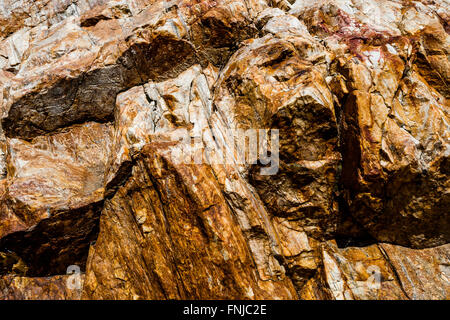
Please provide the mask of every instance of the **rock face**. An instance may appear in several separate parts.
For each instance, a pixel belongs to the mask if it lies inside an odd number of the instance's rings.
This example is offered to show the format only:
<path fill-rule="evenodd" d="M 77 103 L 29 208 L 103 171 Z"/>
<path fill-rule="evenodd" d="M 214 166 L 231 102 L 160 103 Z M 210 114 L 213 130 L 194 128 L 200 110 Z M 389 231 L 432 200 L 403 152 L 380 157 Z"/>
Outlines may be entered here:
<path fill-rule="evenodd" d="M 450 4 L 447 0 L 299 0 L 295 1 L 237 0 L 69 0 L 31 1 L 2 1 L 0 10 L 0 299 L 450 299 L 450 119 L 449 90 Z"/>

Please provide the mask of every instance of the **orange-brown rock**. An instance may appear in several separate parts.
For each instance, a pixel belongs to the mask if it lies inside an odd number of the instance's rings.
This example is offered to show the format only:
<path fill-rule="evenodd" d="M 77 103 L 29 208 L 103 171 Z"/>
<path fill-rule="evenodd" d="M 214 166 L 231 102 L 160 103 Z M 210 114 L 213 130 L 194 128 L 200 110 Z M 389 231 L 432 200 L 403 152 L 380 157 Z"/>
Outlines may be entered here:
<path fill-rule="evenodd" d="M 228 205 L 215 178 L 211 169 L 205 165 L 174 165 L 165 153 L 170 146 L 159 142 L 144 148 L 136 162 L 131 177 L 124 186 L 119 189 L 111 200 L 107 200 L 104 207 L 100 226 L 101 232 L 95 245 L 91 247 L 84 287 L 84 298 L 129 299 L 228 299 L 232 298 L 261 299 L 293 299 L 297 297 L 290 279 L 282 273 L 274 280 L 263 279 L 253 266 L 251 251 L 243 233 L 236 225 L 232 210 Z"/>
<path fill-rule="evenodd" d="M 32 278 L 8 275 L 0 277 L 0 299 L 3 300 L 79 300 L 81 296 L 81 289 L 67 289 L 67 282 L 70 276 L 62 276 L 60 275 L 48 277 L 40 277 Z"/>
<path fill-rule="evenodd" d="M 450 299 L 449 280 L 449 244 L 429 249 L 411 249 L 399 246 L 382 243 L 363 247 L 356 247 L 338 248 L 335 243 L 330 242 L 324 245 L 322 252 L 323 265 L 317 274 L 305 284 L 300 293 L 300 299 L 319 299 L 356 300 L 378 299 L 382 300 L 393 299 L 419 299 L 424 300 L 437 299 L 446 300 Z"/>
<path fill-rule="evenodd" d="M 313 273 L 316 267 L 314 243 L 331 235 L 336 230 L 337 216 L 337 206 L 334 188 L 340 156 L 337 149 L 338 134 L 332 96 L 328 90 L 324 76 L 328 55 L 324 48 L 311 37 L 304 26 L 295 17 L 290 17 L 291 25 L 284 25 L 285 17 L 279 21 L 274 17 L 266 25 L 267 30 L 280 31 L 273 36 L 269 34 L 261 38 L 247 41 L 234 55 L 221 73 L 215 93 L 214 104 L 222 114 L 229 115 L 229 126 L 233 128 L 270 128 L 279 130 L 279 160 L 277 172 L 272 175 L 261 175 L 259 166 L 252 167 L 249 174 L 249 182 L 254 186 L 270 214 L 269 218 L 274 226 L 282 248 L 283 264 L 301 286 L 302 277 Z"/>
<path fill-rule="evenodd" d="M 450 201 L 449 10 L 448 0 L 215 0 L 73 0 L 20 1 L 4 0 L 0 4 L 0 299 L 450 299 L 449 284 Z M 70 286 L 72 268 L 79 270 L 77 287 Z"/>
<path fill-rule="evenodd" d="M 7 177 L 2 181 L 1 198 L 0 252 L 13 252 L 22 259 L 27 266 L 27 275 L 48 275 L 65 272 L 68 265 L 77 264 L 83 265 L 87 257 L 87 251 L 90 241 L 94 241 L 97 233 L 98 222 L 104 194 L 104 179 L 111 137 L 111 125 L 90 122 L 83 125 L 77 125 L 51 135 L 37 137 L 30 142 L 17 139 L 7 139 Z"/>

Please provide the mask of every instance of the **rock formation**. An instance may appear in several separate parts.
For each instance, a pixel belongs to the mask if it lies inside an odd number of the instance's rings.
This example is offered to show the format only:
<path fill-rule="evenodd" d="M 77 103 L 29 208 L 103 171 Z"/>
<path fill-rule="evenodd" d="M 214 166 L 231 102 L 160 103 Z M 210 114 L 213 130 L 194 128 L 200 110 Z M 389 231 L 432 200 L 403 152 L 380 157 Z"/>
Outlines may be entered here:
<path fill-rule="evenodd" d="M 450 1 L 444 0 L 97 0 L 3 0 L 0 9 L 0 299 L 450 299 Z"/>

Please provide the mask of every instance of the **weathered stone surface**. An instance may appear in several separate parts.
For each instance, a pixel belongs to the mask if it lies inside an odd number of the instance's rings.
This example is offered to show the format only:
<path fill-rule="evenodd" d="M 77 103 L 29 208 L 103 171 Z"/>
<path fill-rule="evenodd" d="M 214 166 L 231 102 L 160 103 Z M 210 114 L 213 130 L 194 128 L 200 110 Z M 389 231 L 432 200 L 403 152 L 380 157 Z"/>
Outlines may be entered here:
<path fill-rule="evenodd" d="M 48 217 L 57 212 L 79 209 L 87 204 L 100 201 L 104 193 L 103 182 L 111 137 L 111 126 L 95 123 L 88 123 L 84 125 L 78 125 L 70 128 L 66 131 L 47 136 L 38 137 L 29 142 L 18 139 L 8 139 L 7 163 L 8 174 L 6 179 L 2 180 L 4 188 L 3 202 L 11 212 L 21 220 L 23 226 L 1 225 L 1 236 L 30 228 L 42 219 Z"/>
<path fill-rule="evenodd" d="M 435 299 L 450 300 L 450 272 L 449 268 L 450 256 L 450 248 L 449 244 L 428 249 L 414 250 L 407 248 L 383 243 L 378 245 L 383 251 L 386 259 L 396 271 L 399 280 L 406 295 L 411 299 L 422 299 L 426 300 Z"/>
<path fill-rule="evenodd" d="M 307 274 L 312 273 L 316 265 L 314 254 L 314 245 L 310 246 L 309 242 L 322 239 L 332 234 L 336 227 L 337 217 L 337 205 L 335 201 L 334 188 L 338 163 L 340 156 L 337 151 L 337 124 L 331 95 L 327 89 L 323 73 L 328 56 L 324 48 L 312 38 L 302 24 L 293 16 L 291 25 L 286 26 L 284 15 L 277 26 L 276 17 L 271 19 L 263 29 L 278 32 L 276 36 L 267 35 L 260 39 L 250 40 L 234 55 L 221 73 L 215 93 L 214 104 L 222 114 L 228 115 L 229 126 L 233 128 L 267 128 L 278 129 L 280 134 L 278 172 L 273 175 L 261 175 L 258 166 L 251 168 L 248 179 L 258 192 L 270 214 L 270 218 L 279 237 L 283 251 L 284 261 L 289 273 L 298 274 L 298 269 Z M 307 235 L 315 239 L 308 240 Z"/>
<path fill-rule="evenodd" d="M 320 270 L 301 290 L 300 299 L 325 299 L 350 300 L 355 299 L 359 300 L 366 299 L 420 299 L 425 300 L 436 299 L 449 300 L 449 272 L 448 268 L 450 247 L 446 245 L 428 249 L 412 249 L 383 243 L 364 247 L 350 247 L 339 249 L 331 242 L 324 246 L 322 253 L 322 260 L 323 264 Z"/>
<path fill-rule="evenodd" d="M 202 70 L 197 64 L 184 72 L 178 78 L 160 83 L 149 83 L 123 93 L 117 98 L 116 129 L 115 142 L 111 168 L 121 168 L 112 170 L 113 175 L 107 181 L 117 180 L 113 173 L 118 172 L 119 179 L 123 179 L 123 174 L 146 143 L 167 145 L 168 139 L 173 142 L 178 129 L 192 126 L 191 136 L 200 135 L 200 150 L 204 151 L 203 156 L 217 158 L 215 162 L 210 158 L 211 168 L 205 167 L 206 171 L 213 170 L 216 181 L 213 185 L 219 184 L 225 196 L 219 215 L 236 214 L 254 260 L 257 274 L 262 281 L 258 286 L 285 278 L 284 270 L 275 257 L 279 255 L 276 234 L 269 221 L 269 217 L 258 197 L 246 182 L 240 177 L 236 169 L 219 161 L 217 154 L 226 150 L 226 146 L 212 140 L 211 130 L 224 130 L 217 112 L 212 111 L 211 83 L 217 76 L 213 66 Z M 169 152 L 162 150 L 153 152 L 156 154 L 164 151 L 168 162 L 176 160 L 171 157 L 173 150 Z M 200 292 L 190 297 L 207 297 L 206 292 Z M 96 243 L 97 250 L 101 252 L 105 250 L 104 245 Z M 201 197 L 203 189 L 191 191 Z M 102 257 L 102 261 L 109 261 L 114 255 Z M 209 154 L 206 150 L 213 150 L 216 146 L 218 152 Z M 218 297 L 224 298 L 223 293 L 212 293 Z M 246 293 L 240 293 L 242 298 L 250 298 Z M 269 296 L 258 293 L 260 297 L 268 298 Z M 88 280 L 91 272 L 87 270 Z M 129 285 L 137 285 L 131 281 Z M 234 293 L 235 297 L 239 297 L 238 293 Z M 287 298 L 287 294 L 279 293 Z M 188 167 L 197 165 L 191 163 Z M 209 265 L 206 259 L 205 265 Z M 101 282 L 101 278 L 95 281 Z M 172 208 L 166 210 L 177 210 Z"/>
<path fill-rule="evenodd" d="M 250 28 L 251 18 L 244 1 L 236 0 L 217 5 L 214 1 L 206 1 L 197 6 L 192 7 L 188 1 L 167 2 L 162 0 L 153 2 L 130 17 L 126 14 L 110 19 L 96 12 L 104 7 L 97 6 L 81 17 L 71 16 L 59 23 L 46 28 L 37 26 L 30 31 L 34 33 L 30 41 L 28 36 L 17 34 L 21 48 L 29 49 L 17 50 L 8 63 L 20 64 L 16 69 L 16 75 L 5 87 L 8 93 L 3 100 L 3 107 L 7 113 L 2 122 L 7 136 L 22 137 L 29 138 L 74 123 L 89 119 L 106 121 L 112 117 L 115 96 L 121 91 L 152 79 L 158 80 L 175 76 L 195 62 L 213 60 L 208 52 L 211 48 L 215 60 L 225 58 L 228 51 L 241 40 L 256 32 L 256 28 Z M 99 23 L 87 22 L 93 19 Z M 249 26 L 249 32 L 242 32 Z M 26 50 L 26 60 L 22 57 Z M 89 19 L 89 13 L 95 17 Z"/>
<path fill-rule="evenodd" d="M 449 284 L 450 201 L 449 30 L 448 0 L 368 0 L 220 0 L 115 0 L 1 1 L 0 5 L 0 299 L 450 299 Z M 67 267 L 79 265 L 84 284 L 81 289 L 69 290 Z"/>
<path fill-rule="evenodd" d="M 331 242 L 324 245 L 321 254 L 322 266 L 314 277 L 309 280 L 302 289 L 300 295 L 302 299 L 322 299 L 351 300 L 355 299 L 359 300 L 366 299 L 406 299 L 407 297 L 402 289 L 402 285 L 396 278 L 395 272 L 386 260 L 377 245 L 373 245 L 365 247 L 351 247 L 340 249 L 335 244 Z"/>
<path fill-rule="evenodd" d="M 30 142 L 17 139 L 8 139 L 7 162 L 8 176 L 2 181 L 2 192 L 0 236 L 0 251 L 13 252 L 23 259 L 28 267 L 28 275 L 44 275 L 64 272 L 68 265 L 85 262 L 89 242 L 95 240 L 104 191 L 104 179 L 111 137 L 111 126 L 97 123 L 87 123 L 69 128 L 65 131 L 46 136 L 37 137 Z"/>
<path fill-rule="evenodd" d="M 67 289 L 67 282 L 70 276 L 56 276 L 48 277 L 30 278 L 10 275 L 0 276 L 0 299 L 3 300 L 79 300 L 81 295 L 81 289 Z M 82 280 L 84 280 L 84 276 L 80 276 Z"/>

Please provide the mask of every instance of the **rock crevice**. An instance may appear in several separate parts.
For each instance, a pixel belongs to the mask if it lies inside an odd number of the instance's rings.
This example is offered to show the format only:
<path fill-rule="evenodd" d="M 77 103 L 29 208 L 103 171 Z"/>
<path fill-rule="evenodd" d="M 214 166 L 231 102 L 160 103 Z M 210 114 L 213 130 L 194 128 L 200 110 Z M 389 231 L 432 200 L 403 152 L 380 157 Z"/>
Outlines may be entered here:
<path fill-rule="evenodd" d="M 327 0 L 307 1 L 225 0 L 126 0 L 4 1 L 0 4 L 0 299 L 450 299 L 450 191 L 449 25 L 448 0 Z M 67 274 L 75 265 L 78 275 Z"/>

